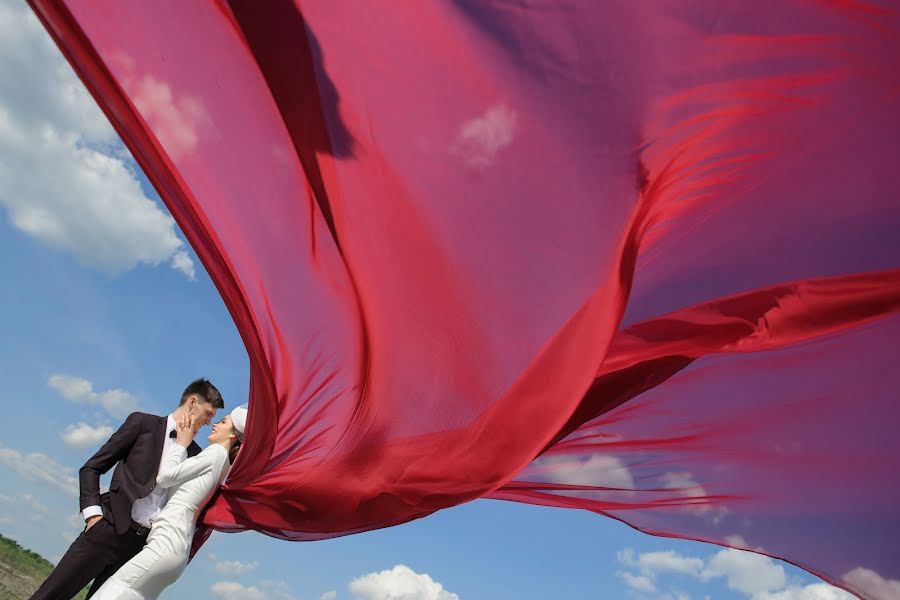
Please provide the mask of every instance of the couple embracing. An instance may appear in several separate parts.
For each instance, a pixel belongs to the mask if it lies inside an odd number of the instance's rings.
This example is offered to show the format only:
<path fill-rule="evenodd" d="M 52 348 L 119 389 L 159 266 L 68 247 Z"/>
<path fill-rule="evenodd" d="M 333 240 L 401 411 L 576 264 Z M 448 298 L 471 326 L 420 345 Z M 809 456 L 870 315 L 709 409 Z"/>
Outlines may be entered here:
<path fill-rule="evenodd" d="M 198 515 L 225 479 L 242 440 L 247 414 L 246 406 L 238 407 L 214 425 L 208 438 L 210 445 L 202 450 L 194 440 L 199 428 L 210 423 L 224 403 L 216 386 L 204 379 L 198 379 L 186 387 L 176 411 L 165 417 L 136 412 L 129 415 L 123 424 L 80 470 L 80 502 L 85 528 L 31 600 L 69 600 L 93 579 L 88 597 L 94 600 L 144 600 L 156 597 L 180 576 L 187 564 Z M 100 494 L 99 477 L 116 464 L 108 493 Z"/>

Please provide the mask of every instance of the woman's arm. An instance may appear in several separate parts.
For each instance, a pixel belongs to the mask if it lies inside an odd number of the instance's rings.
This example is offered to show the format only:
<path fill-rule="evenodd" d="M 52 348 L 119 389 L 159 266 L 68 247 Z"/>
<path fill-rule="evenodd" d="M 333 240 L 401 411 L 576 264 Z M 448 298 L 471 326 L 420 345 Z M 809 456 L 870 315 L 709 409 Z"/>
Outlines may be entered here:
<path fill-rule="evenodd" d="M 185 459 L 187 452 L 185 448 L 178 444 L 174 444 L 161 463 L 157 478 L 157 485 L 165 489 L 188 481 L 212 469 L 215 462 L 215 453 L 201 453 L 193 457 Z"/>

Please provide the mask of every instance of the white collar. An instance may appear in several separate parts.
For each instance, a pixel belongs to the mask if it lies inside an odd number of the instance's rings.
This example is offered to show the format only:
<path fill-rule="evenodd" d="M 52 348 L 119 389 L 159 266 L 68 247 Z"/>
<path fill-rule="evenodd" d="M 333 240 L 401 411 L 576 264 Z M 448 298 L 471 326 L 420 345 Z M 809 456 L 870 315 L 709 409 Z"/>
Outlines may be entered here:
<path fill-rule="evenodd" d="M 176 428 L 176 424 L 173 415 L 169 414 L 167 418 L 166 433 L 166 437 Z"/>

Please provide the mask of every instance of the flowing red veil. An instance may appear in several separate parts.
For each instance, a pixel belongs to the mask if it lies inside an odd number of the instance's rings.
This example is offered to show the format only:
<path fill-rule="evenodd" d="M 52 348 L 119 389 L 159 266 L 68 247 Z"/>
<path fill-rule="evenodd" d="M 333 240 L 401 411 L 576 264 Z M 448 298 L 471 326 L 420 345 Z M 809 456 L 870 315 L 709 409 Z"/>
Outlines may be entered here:
<path fill-rule="evenodd" d="M 397 524 L 481 497 L 596 511 L 653 534 L 707 541 L 784 558 L 866 599 L 896 598 L 900 591 L 900 174 L 900 6 L 893 0 L 601 0 L 452 0 L 420 1 L 327 0 L 98 2 L 87 0 L 31 0 L 31 5 L 112 122 L 173 214 L 221 292 L 248 349 L 251 367 L 250 413 L 245 444 L 226 487 L 204 516 L 205 525 L 224 532 L 251 529 L 289 540 L 316 540 Z"/>

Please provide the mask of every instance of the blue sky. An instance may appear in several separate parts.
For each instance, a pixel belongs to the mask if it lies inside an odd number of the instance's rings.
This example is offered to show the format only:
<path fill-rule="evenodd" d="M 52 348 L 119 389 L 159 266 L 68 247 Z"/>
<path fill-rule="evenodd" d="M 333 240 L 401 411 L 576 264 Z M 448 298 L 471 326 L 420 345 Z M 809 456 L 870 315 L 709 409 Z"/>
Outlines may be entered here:
<path fill-rule="evenodd" d="M 133 408 L 164 415 L 173 409 L 186 383 L 201 375 L 215 381 L 230 408 L 247 400 L 248 364 L 244 347 L 218 293 L 161 202 L 36 20 L 20 0 L 0 0 L 0 366 L 5 424 L 0 435 L 0 532 L 56 561 L 82 526 L 77 503 L 77 470 Z M 288 543 L 252 533 L 214 535 L 167 597 L 378 600 L 531 599 L 566 598 L 807 600 L 851 597 L 793 567 L 751 554 L 691 542 L 654 538 L 592 513 L 478 500 L 399 527 L 316 543 Z"/>

